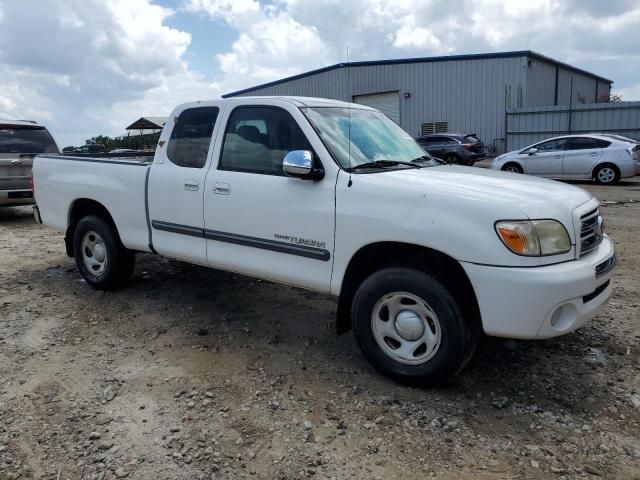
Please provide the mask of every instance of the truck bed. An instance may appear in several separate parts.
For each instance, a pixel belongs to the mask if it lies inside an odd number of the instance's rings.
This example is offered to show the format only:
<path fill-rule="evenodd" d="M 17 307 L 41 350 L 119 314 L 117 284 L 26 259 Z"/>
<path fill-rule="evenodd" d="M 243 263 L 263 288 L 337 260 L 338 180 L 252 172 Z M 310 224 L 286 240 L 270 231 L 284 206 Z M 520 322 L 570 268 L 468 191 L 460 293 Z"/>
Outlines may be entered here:
<path fill-rule="evenodd" d="M 34 195 L 43 222 L 65 233 L 69 223 L 69 213 L 77 202 L 93 201 L 107 207 L 120 234 L 122 243 L 128 248 L 140 251 L 149 251 L 149 231 L 147 213 L 147 183 L 149 170 L 153 157 L 147 155 L 137 156 L 87 155 L 38 155 L 35 160 L 33 170 L 36 181 Z"/>

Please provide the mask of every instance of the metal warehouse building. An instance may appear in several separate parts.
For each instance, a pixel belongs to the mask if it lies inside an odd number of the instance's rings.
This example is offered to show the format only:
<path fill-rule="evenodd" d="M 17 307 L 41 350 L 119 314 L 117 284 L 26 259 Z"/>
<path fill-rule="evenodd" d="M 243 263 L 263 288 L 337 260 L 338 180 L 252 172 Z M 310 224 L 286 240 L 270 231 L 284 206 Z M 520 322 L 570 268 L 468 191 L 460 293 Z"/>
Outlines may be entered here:
<path fill-rule="evenodd" d="M 557 105 L 565 106 L 596 102 L 609 96 L 613 81 L 531 51 L 514 51 L 497 53 L 432 57 L 341 63 L 228 94 L 223 96 L 293 95 L 329 98 L 369 105 L 382 111 L 412 135 L 447 132 L 477 133 L 480 138 L 497 153 L 504 151 L 506 114 L 508 110 Z"/>

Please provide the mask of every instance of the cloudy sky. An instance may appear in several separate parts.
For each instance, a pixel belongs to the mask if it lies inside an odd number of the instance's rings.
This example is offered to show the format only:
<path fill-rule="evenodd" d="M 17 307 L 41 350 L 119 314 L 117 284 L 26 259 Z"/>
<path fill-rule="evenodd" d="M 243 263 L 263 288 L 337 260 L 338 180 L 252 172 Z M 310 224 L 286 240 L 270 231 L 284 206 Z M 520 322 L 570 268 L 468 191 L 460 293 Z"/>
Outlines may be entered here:
<path fill-rule="evenodd" d="M 178 102 L 216 98 L 224 93 L 345 60 L 345 47 L 349 45 L 352 60 L 380 59 L 530 49 L 615 80 L 614 90 L 628 100 L 640 100 L 640 0 L 434 0 L 275 0 L 268 2 L 253 0 L 0 0 L 0 118 L 29 118 L 47 124 L 61 146 L 84 143 L 84 139 L 98 134 L 121 135 L 125 126 L 140 116 L 166 116 Z"/>

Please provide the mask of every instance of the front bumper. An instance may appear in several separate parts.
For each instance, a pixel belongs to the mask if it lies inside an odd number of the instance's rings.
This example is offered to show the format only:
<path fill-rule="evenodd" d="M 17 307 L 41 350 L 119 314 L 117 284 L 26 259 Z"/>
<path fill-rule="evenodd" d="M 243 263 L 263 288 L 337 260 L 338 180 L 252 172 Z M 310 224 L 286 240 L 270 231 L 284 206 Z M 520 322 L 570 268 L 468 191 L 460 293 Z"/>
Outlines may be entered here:
<path fill-rule="evenodd" d="M 548 266 L 524 268 L 497 267 L 461 262 L 474 288 L 482 317 L 485 334 L 502 337 L 529 339 L 544 339 L 566 334 L 579 328 L 596 315 L 609 299 L 612 292 L 610 280 L 615 263 L 613 242 L 606 235 L 598 248 L 579 259 Z"/>

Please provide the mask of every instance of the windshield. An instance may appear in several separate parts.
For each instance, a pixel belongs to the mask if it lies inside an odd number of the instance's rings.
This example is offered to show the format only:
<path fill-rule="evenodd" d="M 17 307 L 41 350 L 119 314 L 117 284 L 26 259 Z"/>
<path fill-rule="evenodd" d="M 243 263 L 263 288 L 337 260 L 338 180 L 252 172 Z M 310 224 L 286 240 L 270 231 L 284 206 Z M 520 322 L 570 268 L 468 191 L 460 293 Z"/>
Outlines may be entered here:
<path fill-rule="evenodd" d="M 361 109 L 352 109 L 340 107 L 315 107 L 303 109 L 305 114 L 318 133 L 324 144 L 342 168 L 349 170 L 359 165 L 380 161 L 403 162 L 419 161 L 437 165 L 414 139 L 391 120 L 380 112 Z"/>
<path fill-rule="evenodd" d="M 39 153 L 59 153 L 56 145 L 48 131 L 43 127 L 0 126 L 0 153 L 38 154 Z"/>

